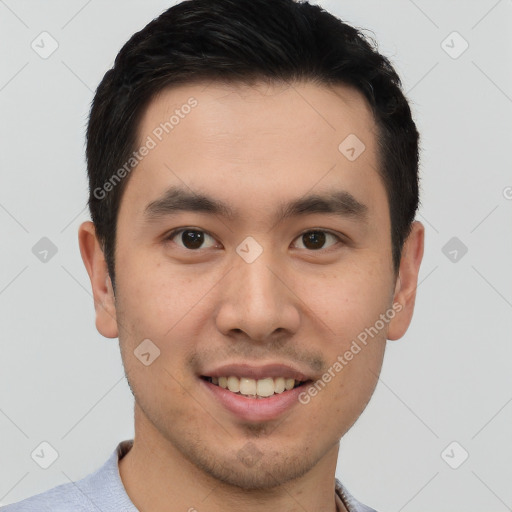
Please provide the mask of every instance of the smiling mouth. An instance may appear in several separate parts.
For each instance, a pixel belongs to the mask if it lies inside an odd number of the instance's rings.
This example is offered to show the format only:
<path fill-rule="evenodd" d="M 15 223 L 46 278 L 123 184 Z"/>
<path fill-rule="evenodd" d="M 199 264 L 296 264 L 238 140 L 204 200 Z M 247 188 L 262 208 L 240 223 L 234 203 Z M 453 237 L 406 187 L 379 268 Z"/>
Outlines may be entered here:
<path fill-rule="evenodd" d="M 313 381 L 299 381 L 292 378 L 277 377 L 275 378 L 271 377 L 260 379 L 256 379 L 232 376 L 226 377 L 215 377 L 201 376 L 202 379 L 214 385 L 222 388 L 235 394 L 244 396 L 248 398 L 258 399 L 262 399 L 286 392 L 306 384 Z"/>

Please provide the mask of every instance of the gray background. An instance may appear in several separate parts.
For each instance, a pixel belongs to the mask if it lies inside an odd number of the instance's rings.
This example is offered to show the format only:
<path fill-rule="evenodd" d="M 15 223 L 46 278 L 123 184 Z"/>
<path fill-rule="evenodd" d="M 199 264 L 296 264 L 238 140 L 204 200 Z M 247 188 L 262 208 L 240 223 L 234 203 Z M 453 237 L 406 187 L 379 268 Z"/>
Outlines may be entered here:
<path fill-rule="evenodd" d="M 512 235 L 512 174 L 510 170 L 512 95 L 512 2 L 508 0 L 431 0 L 355 1 L 327 0 L 316 2 L 351 24 L 371 30 L 401 75 L 422 136 L 422 207 L 418 218 L 426 225 L 426 249 L 420 277 L 416 311 L 411 328 L 401 341 L 389 342 L 381 379 L 370 405 L 342 442 L 337 474 L 356 497 L 383 512 L 423 510 L 450 511 L 512 510 L 512 384 L 511 379 Z M 0 302 L 2 337 L 0 364 L 0 501 L 5 505 L 64 482 L 75 481 L 101 466 L 120 440 L 133 437 L 132 397 L 125 381 L 116 340 L 103 339 L 96 331 L 90 285 L 78 251 L 77 228 L 89 216 L 86 210 L 87 188 L 84 155 L 84 132 L 93 92 L 123 43 L 173 2 L 80 0 L 46 1 L 0 0 L 0 144 L 0 225 L 1 229 Z M 30 456 L 43 440 L 51 444 L 60 455 L 48 469 L 42 469 Z M 59 43 L 56 51 L 44 60 L 30 45 L 45 30 Z M 31 251 L 43 236 L 51 240 L 58 252 L 43 262 Z M 469 48 L 459 55 L 466 40 Z M 461 464 L 466 450 L 470 456 Z"/>

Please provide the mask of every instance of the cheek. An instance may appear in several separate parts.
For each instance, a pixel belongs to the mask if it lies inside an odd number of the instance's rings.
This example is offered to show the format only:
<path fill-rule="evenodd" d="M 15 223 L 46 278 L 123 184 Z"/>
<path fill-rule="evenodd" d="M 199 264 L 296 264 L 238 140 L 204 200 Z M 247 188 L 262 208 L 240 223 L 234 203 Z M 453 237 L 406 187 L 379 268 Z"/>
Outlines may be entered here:
<path fill-rule="evenodd" d="M 118 282 L 119 294 L 122 298 L 117 309 L 118 315 L 125 320 L 127 334 L 137 333 L 149 338 L 162 339 L 172 331 L 181 329 L 182 320 L 193 314 L 195 309 L 215 280 L 215 276 L 192 274 L 186 267 L 181 269 L 174 265 L 165 264 L 159 259 L 152 257 L 148 254 L 123 259 L 123 266 L 119 265 Z"/>
<path fill-rule="evenodd" d="M 384 313 L 390 306 L 389 301 L 392 288 L 391 283 L 383 280 L 384 270 L 380 271 L 377 263 L 372 265 L 353 265 L 336 271 L 315 276 L 302 275 L 300 282 L 300 296 L 305 297 L 304 302 L 316 317 L 316 322 L 321 321 L 328 332 L 338 340 L 337 344 L 349 342 L 365 329 L 375 324 L 380 314 Z"/>
<path fill-rule="evenodd" d="M 348 419 L 353 418 L 353 421 L 358 418 L 368 403 L 375 389 L 382 364 L 384 352 L 384 341 L 375 339 L 371 344 L 365 347 L 348 362 L 341 372 L 340 377 L 335 377 L 340 379 L 338 386 L 333 386 L 333 393 L 332 404 L 337 408 L 338 412 L 345 412 Z M 351 424 L 345 426 L 347 429 L 351 427 Z"/>
<path fill-rule="evenodd" d="M 383 322 L 380 316 L 388 311 L 391 283 L 383 280 L 384 270 L 376 260 L 372 265 L 366 264 L 353 265 L 350 269 L 324 275 L 315 280 L 316 287 L 312 288 L 313 281 L 303 280 L 304 288 L 301 293 L 310 288 L 307 304 L 315 314 L 312 320 L 321 333 L 316 333 L 317 344 L 321 345 L 329 374 L 324 374 L 327 385 L 318 384 L 320 399 L 312 398 L 320 410 L 319 414 L 330 414 L 333 409 L 340 414 L 340 422 L 333 427 L 344 432 L 359 415 L 368 402 L 375 388 L 383 359 L 389 322 Z"/>
<path fill-rule="evenodd" d="M 185 267 L 181 270 L 143 257 L 128 262 L 125 258 L 123 270 L 118 275 L 118 295 L 117 314 L 120 345 L 124 364 L 134 386 L 149 388 L 156 386 L 167 396 L 174 396 L 177 401 L 183 390 L 179 383 L 187 387 L 193 384 L 190 373 L 183 363 L 192 357 L 201 339 L 201 331 L 204 327 L 209 316 L 209 292 L 220 278 L 214 273 L 193 273 Z M 142 342 L 148 339 L 158 348 L 153 350 L 159 355 L 150 366 L 145 367 L 135 354 Z M 160 386 L 159 382 L 165 383 L 164 387 Z"/>

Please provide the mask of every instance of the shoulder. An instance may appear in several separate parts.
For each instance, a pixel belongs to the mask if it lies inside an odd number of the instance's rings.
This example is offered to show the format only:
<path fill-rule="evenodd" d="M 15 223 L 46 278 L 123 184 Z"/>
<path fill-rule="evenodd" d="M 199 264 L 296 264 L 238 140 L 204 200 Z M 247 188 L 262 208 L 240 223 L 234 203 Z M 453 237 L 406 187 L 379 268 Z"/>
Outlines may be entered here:
<path fill-rule="evenodd" d="M 0 512 L 90 512 L 106 511 L 127 512 L 136 510 L 124 491 L 120 478 L 118 468 L 118 458 L 128 451 L 131 445 L 131 441 L 122 441 L 111 454 L 107 461 L 99 469 L 80 480 L 63 484 L 46 491 L 23 500 L 0 508 Z"/>
<path fill-rule="evenodd" d="M 335 484 L 336 494 L 338 495 L 348 512 L 376 512 L 374 509 L 365 505 L 354 498 L 338 479 L 335 479 Z"/>
<path fill-rule="evenodd" d="M 0 508 L 0 512 L 68 512 L 71 510 L 78 512 L 84 512 L 90 510 L 90 505 L 87 509 L 85 502 L 86 496 L 82 495 L 74 483 L 66 483 L 53 488 L 49 490 L 25 499 L 16 503 Z"/>

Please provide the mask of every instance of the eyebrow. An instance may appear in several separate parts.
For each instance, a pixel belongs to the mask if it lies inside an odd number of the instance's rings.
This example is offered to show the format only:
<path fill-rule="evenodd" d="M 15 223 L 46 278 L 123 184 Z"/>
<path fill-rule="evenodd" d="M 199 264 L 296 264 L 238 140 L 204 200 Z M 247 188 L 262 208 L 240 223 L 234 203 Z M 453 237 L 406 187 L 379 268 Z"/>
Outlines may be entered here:
<path fill-rule="evenodd" d="M 318 213 L 332 214 L 362 222 L 368 222 L 368 207 L 359 201 L 348 191 L 339 190 L 324 194 L 314 194 L 305 196 L 280 205 L 276 212 L 274 220 L 275 224 L 279 223 L 289 218 Z M 148 222 L 155 221 L 163 217 L 183 211 L 187 211 L 210 214 L 223 217 L 229 220 L 234 220 L 237 216 L 237 212 L 224 202 L 202 194 L 193 192 L 178 186 L 172 186 L 161 197 L 149 203 L 144 210 L 144 217 Z"/>

